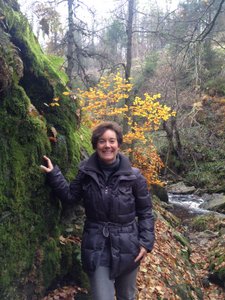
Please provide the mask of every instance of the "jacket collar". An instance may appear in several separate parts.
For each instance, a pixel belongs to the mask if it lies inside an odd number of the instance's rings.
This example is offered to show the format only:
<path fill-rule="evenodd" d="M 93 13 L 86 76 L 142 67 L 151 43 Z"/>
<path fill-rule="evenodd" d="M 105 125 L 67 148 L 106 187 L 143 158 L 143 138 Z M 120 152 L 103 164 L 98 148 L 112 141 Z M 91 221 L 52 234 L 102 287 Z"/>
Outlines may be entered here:
<path fill-rule="evenodd" d="M 96 152 L 94 152 L 88 159 L 82 162 L 79 168 L 82 171 L 86 173 L 90 171 L 97 173 L 101 173 L 101 171 L 98 164 L 98 157 Z M 120 161 L 120 165 L 118 171 L 115 172 L 115 174 L 119 175 L 132 174 L 132 169 L 131 164 L 128 158 L 124 155 L 120 153 L 118 153 Z"/>

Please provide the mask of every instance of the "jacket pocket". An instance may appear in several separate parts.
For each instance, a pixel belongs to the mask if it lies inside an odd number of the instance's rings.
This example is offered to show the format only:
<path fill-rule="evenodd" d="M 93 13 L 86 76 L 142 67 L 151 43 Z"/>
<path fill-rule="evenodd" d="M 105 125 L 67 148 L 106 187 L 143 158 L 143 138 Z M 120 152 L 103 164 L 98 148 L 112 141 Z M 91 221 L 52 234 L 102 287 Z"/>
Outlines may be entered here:
<path fill-rule="evenodd" d="M 136 214 L 135 213 L 135 201 L 134 197 L 132 193 L 132 187 L 130 186 L 122 186 L 118 188 L 118 210 L 119 214 L 124 215 L 132 213 Z"/>
<path fill-rule="evenodd" d="M 119 186 L 119 187 L 118 189 L 120 194 L 125 195 L 131 195 L 132 193 L 132 187 L 129 183 L 129 185 L 123 185 Z"/>

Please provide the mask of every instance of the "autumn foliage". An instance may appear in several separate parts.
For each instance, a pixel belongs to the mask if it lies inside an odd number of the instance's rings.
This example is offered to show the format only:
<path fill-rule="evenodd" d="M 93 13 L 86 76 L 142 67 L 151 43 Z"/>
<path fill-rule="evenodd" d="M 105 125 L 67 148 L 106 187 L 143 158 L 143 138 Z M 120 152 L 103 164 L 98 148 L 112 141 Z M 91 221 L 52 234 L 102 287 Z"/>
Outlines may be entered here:
<path fill-rule="evenodd" d="M 124 151 L 131 155 L 134 165 L 140 168 L 147 179 L 149 184 L 152 183 L 160 183 L 158 176 L 160 169 L 164 166 L 156 151 L 151 138 L 150 133 L 155 130 L 159 129 L 161 122 L 167 120 L 175 114 L 168 106 L 164 105 L 159 102 L 161 95 L 159 94 L 151 96 L 146 93 L 143 98 L 136 96 L 132 96 L 133 88 L 133 84 L 124 80 L 118 72 L 116 75 L 112 74 L 106 77 L 102 77 L 96 86 L 86 91 L 78 90 L 78 96 L 83 113 L 85 112 L 86 116 L 86 121 L 91 122 L 91 126 L 95 126 L 100 122 L 104 120 L 115 120 L 122 124 L 124 117 L 129 127 L 128 133 L 124 135 L 124 142 L 126 146 Z M 126 98 L 132 99 L 129 106 L 124 103 Z"/>

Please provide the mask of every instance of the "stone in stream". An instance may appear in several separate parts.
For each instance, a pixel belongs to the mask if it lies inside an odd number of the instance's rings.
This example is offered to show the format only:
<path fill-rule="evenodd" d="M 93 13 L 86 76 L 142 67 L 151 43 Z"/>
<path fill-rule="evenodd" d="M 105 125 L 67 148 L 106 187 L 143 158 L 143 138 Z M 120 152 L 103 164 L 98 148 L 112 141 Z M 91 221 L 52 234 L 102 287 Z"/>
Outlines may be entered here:
<path fill-rule="evenodd" d="M 210 210 L 215 211 L 222 213 L 225 213 L 225 195 L 223 194 L 219 194 L 215 193 L 213 194 L 205 194 L 201 197 L 205 200 L 200 206 L 201 208 Z"/>
<path fill-rule="evenodd" d="M 152 194 L 157 196 L 160 200 L 160 201 L 168 203 L 169 199 L 168 198 L 168 194 L 166 188 L 157 184 L 152 184 L 150 190 Z"/>
<path fill-rule="evenodd" d="M 186 186 L 182 181 L 174 184 L 172 184 L 167 187 L 167 191 L 170 193 L 175 194 L 190 194 L 195 192 L 196 190 L 197 189 L 193 186 Z"/>

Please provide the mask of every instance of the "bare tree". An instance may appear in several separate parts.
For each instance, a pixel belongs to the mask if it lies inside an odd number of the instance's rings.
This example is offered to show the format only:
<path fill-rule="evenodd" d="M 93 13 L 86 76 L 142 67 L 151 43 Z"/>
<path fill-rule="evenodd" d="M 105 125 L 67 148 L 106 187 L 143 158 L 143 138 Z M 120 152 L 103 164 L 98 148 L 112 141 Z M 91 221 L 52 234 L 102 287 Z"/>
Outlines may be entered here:
<path fill-rule="evenodd" d="M 132 61 L 132 50 L 133 30 L 134 10 L 134 8 L 135 0 L 129 0 L 128 3 L 128 14 L 126 30 L 127 38 L 126 56 L 125 73 L 125 78 L 127 82 L 130 82 L 131 73 Z M 129 129 L 128 126 L 128 119 L 126 116 L 124 119 L 123 125 L 123 129 L 124 133 L 127 133 Z M 129 108 L 131 100 L 131 96 L 125 99 L 125 105 L 129 106 L 127 107 Z M 128 113 L 129 115 L 129 111 L 128 109 Z"/>
<path fill-rule="evenodd" d="M 68 8 L 68 23 L 67 42 L 67 65 L 66 72 L 68 76 L 69 80 L 68 86 L 71 90 L 73 86 L 72 84 L 73 80 L 74 59 L 73 56 L 75 44 L 74 46 L 74 24 L 73 11 L 73 7 L 75 4 L 75 0 L 67 0 Z"/>

